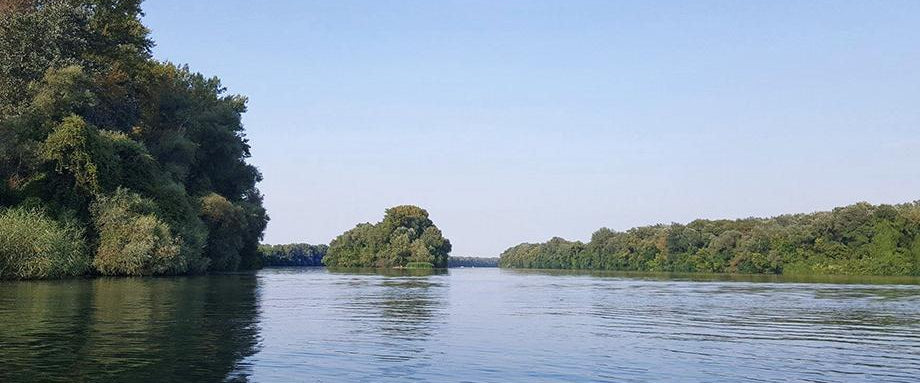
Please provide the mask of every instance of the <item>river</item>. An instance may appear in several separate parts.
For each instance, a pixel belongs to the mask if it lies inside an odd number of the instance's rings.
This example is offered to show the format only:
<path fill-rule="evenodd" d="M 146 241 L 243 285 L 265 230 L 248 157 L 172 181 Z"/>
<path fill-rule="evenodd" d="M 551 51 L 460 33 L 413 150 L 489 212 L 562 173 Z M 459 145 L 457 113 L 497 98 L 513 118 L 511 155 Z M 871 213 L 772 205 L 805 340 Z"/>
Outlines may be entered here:
<path fill-rule="evenodd" d="M 499 270 L 492 268 L 456 269 L 438 273 L 332 271 L 322 268 L 290 268 L 237 274 L 160 278 L 109 278 L 51 281 L 0 282 L 0 382 L 51 381 L 96 381 L 409 382 L 666 381 L 675 382 L 916 382 L 920 374 L 920 279 L 639 274 Z"/>

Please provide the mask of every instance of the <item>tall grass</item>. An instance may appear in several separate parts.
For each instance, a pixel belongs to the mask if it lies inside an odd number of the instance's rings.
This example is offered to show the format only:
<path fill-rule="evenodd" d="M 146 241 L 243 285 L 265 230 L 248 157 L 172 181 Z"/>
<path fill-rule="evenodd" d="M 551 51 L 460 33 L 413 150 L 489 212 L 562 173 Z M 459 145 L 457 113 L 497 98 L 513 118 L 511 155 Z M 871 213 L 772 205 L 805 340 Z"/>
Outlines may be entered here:
<path fill-rule="evenodd" d="M 0 211 L 0 279 L 27 279 L 72 277 L 84 274 L 90 269 L 91 260 L 87 253 L 83 230 L 74 225 L 58 222 L 48 217 L 39 210 L 22 208 L 11 208 Z"/>

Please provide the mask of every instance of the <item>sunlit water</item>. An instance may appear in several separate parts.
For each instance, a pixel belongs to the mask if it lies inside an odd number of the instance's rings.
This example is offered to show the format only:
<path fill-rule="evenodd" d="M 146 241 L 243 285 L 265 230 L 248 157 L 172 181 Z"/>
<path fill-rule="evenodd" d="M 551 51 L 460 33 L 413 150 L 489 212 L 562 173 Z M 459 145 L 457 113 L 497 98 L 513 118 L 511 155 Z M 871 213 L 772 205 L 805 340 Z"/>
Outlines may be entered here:
<path fill-rule="evenodd" d="M 920 279 L 887 279 L 746 277 L 628 274 L 557 273 L 490 269 L 455 269 L 434 276 L 385 273 L 333 272 L 323 269 L 267 269 L 257 273 L 198 277 L 17 282 L 0 282 L 0 382 L 35 381 L 207 381 L 235 380 L 261 382 L 394 382 L 417 381 L 448 382 L 618 381 L 753 382 L 918 382 L 920 374 Z"/>

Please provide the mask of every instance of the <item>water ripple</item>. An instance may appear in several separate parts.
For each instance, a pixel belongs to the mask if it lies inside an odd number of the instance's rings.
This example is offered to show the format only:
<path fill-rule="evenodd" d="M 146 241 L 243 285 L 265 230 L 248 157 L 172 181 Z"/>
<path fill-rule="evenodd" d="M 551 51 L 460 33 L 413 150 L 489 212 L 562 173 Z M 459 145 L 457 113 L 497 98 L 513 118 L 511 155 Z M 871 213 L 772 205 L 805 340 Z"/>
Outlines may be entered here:
<path fill-rule="evenodd" d="M 656 381 L 691 382 L 915 382 L 920 374 L 920 285 L 900 278 L 897 285 L 875 285 L 874 281 L 812 278 L 805 282 L 775 277 L 677 276 L 522 272 L 491 269 L 461 269 L 434 275 L 335 271 L 320 269 L 273 269 L 253 275 L 219 275 L 206 277 L 2 283 L 0 292 L 0 381 L 110 381 L 128 377 L 133 381 L 195 381 L 428 382 L 591 381 L 637 382 Z"/>

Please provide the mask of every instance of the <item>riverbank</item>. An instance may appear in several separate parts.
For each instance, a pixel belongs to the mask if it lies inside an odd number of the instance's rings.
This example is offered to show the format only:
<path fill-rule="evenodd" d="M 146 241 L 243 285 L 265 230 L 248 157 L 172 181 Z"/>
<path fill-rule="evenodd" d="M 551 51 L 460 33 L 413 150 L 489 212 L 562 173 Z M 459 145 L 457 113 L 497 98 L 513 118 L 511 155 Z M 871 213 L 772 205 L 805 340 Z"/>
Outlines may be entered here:
<path fill-rule="evenodd" d="M 920 275 L 920 202 L 895 205 L 875 205 L 859 203 L 823 212 L 785 215 L 769 218 L 749 218 L 733 220 L 711 220 L 699 219 L 686 224 L 653 225 L 633 228 L 622 232 L 603 228 L 593 233 L 590 242 L 570 241 L 557 237 L 543 243 L 525 243 L 509 248 L 501 254 L 500 266 L 511 268 L 577 269 L 600 270 L 672 272 L 714 272 L 737 273 L 841 275 Z"/>

